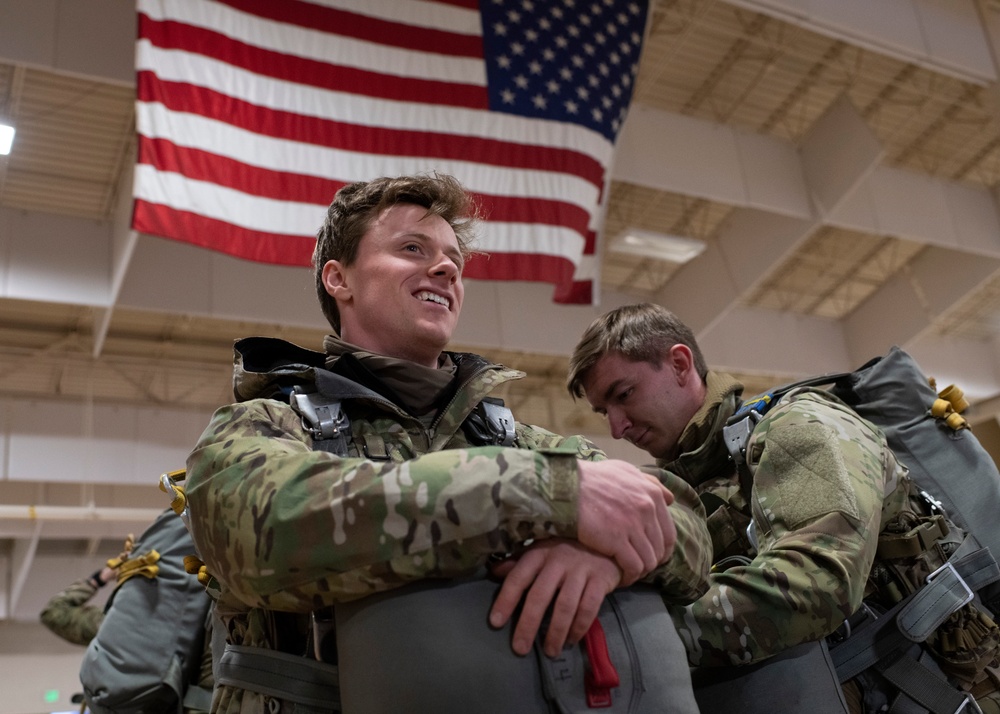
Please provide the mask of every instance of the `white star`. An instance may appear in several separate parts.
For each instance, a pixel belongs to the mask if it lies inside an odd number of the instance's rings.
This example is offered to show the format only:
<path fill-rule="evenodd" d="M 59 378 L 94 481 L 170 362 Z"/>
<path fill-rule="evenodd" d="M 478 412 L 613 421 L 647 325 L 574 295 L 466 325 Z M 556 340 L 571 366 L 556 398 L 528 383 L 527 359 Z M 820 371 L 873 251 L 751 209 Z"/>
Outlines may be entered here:
<path fill-rule="evenodd" d="M 551 14 L 558 19 L 563 19 L 564 14 L 561 8 L 557 7 L 553 7 L 551 10 Z"/>
<path fill-rule="evenodd" d="M 496 58 L 497 65 L 504 69 L 510 69 L 511 65 L 511 59 L 505 55 L 501 55 Z"/>
<path fill-rule="evenodd" d="M 499 36 L 506 36 L 507 32 L 506 25 L 498 22 L 494 24 L 494 33 Z"/>
<path fill-rule="evenodd" d="M 603 112 L 597 108 L 592 109 L 592 116 L 595 122 L 601 122 L 603 119 Z"/>
<path fill-rule="evenodd" d="M 620 98 L 622 94 L 622 89 L 616 84 L 611 87 L 611 92 L 616 98 Z"/>
<path fill-rule="evenodd" d="M 586 53 L 591 56 L 594 56 L 596 52 L 596 48 L 592 44 L 588 43 L 584 43 L 583 48 Z"/>
<path fill-rule="evenodd" d="M 529 84 L 529 80 L 522 75 L 519 75 L 513 79 L 515 83 L 520 89 L 526 89 Z"/>
<path fill-rule="evenodd" d="M 523 0 L 521 4 L 523 10 L 529 13 L 533 12 L 535 8 L 534 2 L 530 0 Z"/>
<path fill-rule="evenodd" d="M 586 88 L 581 86 L 577 88 L 576 92 L 578 97 L 585 102 L 589 99 L 589 92 Z"/>
<path fill-rule="evenodd" d="M 507 12 L 508 19 L 513 23 L 517 23 L 520 21 L 521 17 L 520 13 L 515 10 L 511 10 Z"/>
<path fill-rule="evenodd" d="M 513 104 L 515 100 L 515 94 L 512 90 L 506 89 L 501 92 L 501 96 L 503 103 L 508 104 Z"/>
<path fill-rule="evenodd" d="M 539 35 L 537 31 L 530 29 L 525 31 L 525 36 L 528 40 L 533 42 L 537 42 Z"/>
<path fill-rule="evenodd" d="M 543 59 L 549 62 L 553 61 L 557 56 L 555 52 L 550 48 L 543 49 L 542 55 Z"/>
<path fill-rule="evenodd" d="M 610 70 L 607 64 L 602 62 L 598 66 L 600 73 L 605 76 L 609 76 Z"/>
<path fill-rule="evenodd" d="M 587 80 L 590 86 L 595 88 L 599 86 L 600 82 L 599 78 L 595 75 L 589 74 Z"/>
<path fill-rule="evenodd" d="M 591 19 L 589 16 L 585 15 L 580 15 L 579 19 L 580 19 L 581 24 L 588 26 L 591 24 Z"/>
<path fill-rule="evenodd" d="M 566 101 L 564 104 L 567 113 L 572 114 L 578 114 L 579 108 L 576 102 L 570 101 Z"/>
<path fill-rule="evenodd" d="M 575 38 L 580 36 L 580 32 L 579 28 L 574 25 L 569 25 L 567 29 L 568 34 Z"/>
<path fill-rule="evenodd" d="M 570 81 L 573 76 L 573 72 L 567 67 L 562 67 L 559 71 L 560 77 L 565 81 Z"/>
<path fill-rule="evenodd" d="M 583 59 L 579 55 L 575 55 L 570 58 L 573 65 L 578 68 L 583 67 L 585 63 Z"/>
<path fill-rule="evenodd" d="M 541 29 L 547 31 L 551 30 L 552 22 L 547 18 L 543 17 L 539 19 L 538 25 Z"/>
<path fill-rule="evenodd" d="M 544 110 L 547 105 L 547 101 L 544 96 L 540 95 L 535 95 L 532 99 L 533 104 L 537 109 Z"/>
<path fill-rule="evenodd" d="M 636 3 L 630 3 L 628 7 L 629 11 L 634 15 L 640 14 L 641 10 L 640 6 Z"/>
<path fill-rule="evenodd" d="M 520 56 L 524 54 L 525 48 L 523 44 L 515 42 L 511 44 L 510 48 L 513 54 Z"/>
<path fill-rule="evenodd" d="M 621 59 L 620 55 L 616 52 L 612 52 L 609 56 L 609 60 L 610 60 L 612 64 L 617 65 L 621 63 Z"/>
<path fill-rule="evenodd" d="M 569 45 L 567 40 L 564 36 L 560 35 L 555 37 L 554 41 L 557 47 L 564 49 Z"/>
<path fill-rule="evenodd" d="M 537 75 L 542 73 L 543 68 L 540 62 L 535 60 L 530 62 L 528 66 L 531 73 Z"/>
<path fill-rule="evenodd" d="M 606 109 L 611 109 L 614 103 L 609 97 L 605 96 L 601 98 L 601 102 L 602 106 Z"/>
<path fill-rule="evenodd" d="M 546 84 L 547 89 L 551 94 L 555 94 L 559 93 L 560 89 L 560 85 L 554 80 L 549 80 Z"/>

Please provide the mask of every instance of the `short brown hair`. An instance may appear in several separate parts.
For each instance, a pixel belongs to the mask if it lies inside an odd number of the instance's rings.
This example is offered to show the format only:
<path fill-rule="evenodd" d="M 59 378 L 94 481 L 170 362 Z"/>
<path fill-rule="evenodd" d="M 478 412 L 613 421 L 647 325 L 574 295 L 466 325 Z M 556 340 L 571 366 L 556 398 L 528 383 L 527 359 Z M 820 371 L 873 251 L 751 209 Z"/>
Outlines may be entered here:
<path fill-rule="evenodd" d="M 567 388 L 573 397 L 584 397 L 583 382 L 590 369 L 606 354 L 615 352 L 632 361 L 660 365 L 669 349 L 677 344 L 684 344 L 691 349 L 696 370 L 703 382 L 707 375 L 707 365 L 692 331 L 675 314 L 663 307 L 652 303 L 644 303 L 622 306 L 609 312 L 596 319 L 586 330 L 574 350 L 570 360 Z"/>
<path fill-rule="evenodd" d="M 453 176 L 435 173 L 426 175 L 378 178 L 367 182 L 357 182 L 346 185 L 338 191 L 328 209 L 324 223 L 318 232 L 313 257 L 316 291 L 324 314 L 335 331 L 340 332 L 340 315 L 335 299 L 327 293 L 323 280 L 323 268 L 329 260 L 338 260 L 347 267 L 355 261 L 361 240 L 372 224 L 385 209 L 400 203 L 414 204 L 427 209 L 426 215 L 437 215 L 446 221 L 455 232 L 463 258 L 471 254 L 480 211 L 474 199 Z"/>

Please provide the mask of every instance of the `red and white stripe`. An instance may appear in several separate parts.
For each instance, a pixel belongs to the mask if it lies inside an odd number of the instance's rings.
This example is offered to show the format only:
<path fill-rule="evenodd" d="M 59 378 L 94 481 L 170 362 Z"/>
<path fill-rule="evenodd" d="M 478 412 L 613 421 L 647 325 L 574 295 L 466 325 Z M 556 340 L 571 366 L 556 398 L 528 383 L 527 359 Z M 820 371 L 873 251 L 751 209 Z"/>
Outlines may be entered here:
<path fill-rule="evenodd" d="M 488 216 L 477 247 L 491 257 L 469 261 L 467 278 L 545 281 L 555 284 L 558 302 L 590 302 L 596 273 L 595 240 L 612 144 L 600 134 L 576 125 L 489 111 L 477 3 L 466 0 L 313 0 L 138 0 L 139 32 L 137 51 L 139 162 L 136 170 L 134 228 L 146 233 L 189 242 L 248 259 L 285 264 L 309 264 L 316 231 L 336 190 L 350 181 L 434 171 L 451 174 L 479 196 Z"/>

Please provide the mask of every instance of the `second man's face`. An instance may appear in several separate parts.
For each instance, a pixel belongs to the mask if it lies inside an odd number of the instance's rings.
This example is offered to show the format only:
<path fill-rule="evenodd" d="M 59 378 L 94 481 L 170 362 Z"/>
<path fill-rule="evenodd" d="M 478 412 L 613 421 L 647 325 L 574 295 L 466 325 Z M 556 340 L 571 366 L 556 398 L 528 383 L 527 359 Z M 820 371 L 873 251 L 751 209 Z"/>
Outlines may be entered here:
<path fill-rule="evenodd" d="M 680 436 L 697 407 L 688 387 L 686 374 L 679 374 L 674 364 L 667 358 L 657 366 L 643 361 L 632 361 L 620 354 L 612 352 L 602 356 L 587 373 L 583 382 L 586 398 L 595 411 L 606 416 L 611 434 L 616 440 L 623 438 L 657 458 L 670 460 L 675 457 Z"/>
<path fill-rule="evenodd" d="M 374 222 L 360 242 L 355 261 L 348 267 L 331 260 L 324 272 L 328 292 L 332 285 L 327 276 L 340 274 L 331 293 L 338 301 L 342 324 L 341 335 L 346 341 L 373 352 L 435 366 L 440 353 L 447 345 L 457 324 L 464 297 L 462 278 L 463 258 L 454 231 L 443 218 L 433 215 L 425 217 L 426 209 L 412 204 L 397 204 L 385 210 Z"/>

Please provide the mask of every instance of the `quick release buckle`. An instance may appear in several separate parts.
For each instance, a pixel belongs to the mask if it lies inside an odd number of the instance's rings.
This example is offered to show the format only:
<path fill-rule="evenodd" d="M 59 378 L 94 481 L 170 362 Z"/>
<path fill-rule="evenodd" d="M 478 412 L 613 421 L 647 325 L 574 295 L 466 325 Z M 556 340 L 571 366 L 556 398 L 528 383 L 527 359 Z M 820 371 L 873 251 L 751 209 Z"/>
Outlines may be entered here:
<path fill-rule="evenodd" d="M 746 446 L 754 429 L 762 418 L 762 414 L 754 409 L 749 409 L 742 418 L 732 423 L 725 425 L 722 430 L 724 443 L 731 457 L 738 467 L 742 467 L 745 463 Z"/>
<path fill-rule="evenodd" d="M 347 423 L 346 416 L 343 411 L 339 400 L 323 404 L 313 400 L 311 394 L 306 393 L 297 386 L 291 394 L 292 403 L 302 418 L 304 427 L 314 439 L 320 440 L 331 439 L 341 434 Z"/>

